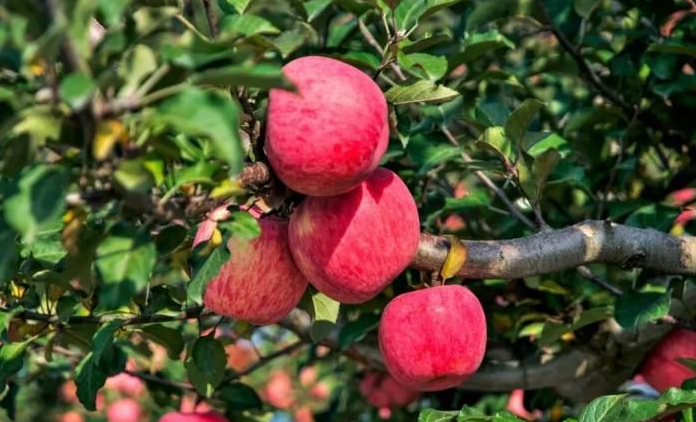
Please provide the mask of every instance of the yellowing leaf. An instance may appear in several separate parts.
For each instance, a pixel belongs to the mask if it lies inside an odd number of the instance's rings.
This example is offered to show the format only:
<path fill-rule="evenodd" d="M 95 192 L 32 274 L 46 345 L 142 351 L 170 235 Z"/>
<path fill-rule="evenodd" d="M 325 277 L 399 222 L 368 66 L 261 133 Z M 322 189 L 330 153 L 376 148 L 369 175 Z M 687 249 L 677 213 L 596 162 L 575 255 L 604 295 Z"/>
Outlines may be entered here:
<path fill-rule="evenodd" d="M 100 160 L 107 159 L 117 142 L 125 143 L 127 140 L 127 134 L 124 125 L 118 120 L 110 120 L 102 121 L 98 124 L 93 145 L 93 155 L 95 159 Z"/>
<path fill-rule="evenodd" d="M 450 248 L 440 271 L 440 275 L 443 281 L 455 276 L 467 260 L 467 250 L 463 243 L 454 236 L 450 235 L 449 237 L 450 241 Z"/>
<path fill-rule="evenodd" d="M 243 195 L 246 192 L 239 181 L 234 179 L 226 179 L 223 181 L 211 191 L 210 196 L 215 199 L 227 198 L 230 197 Z"/>

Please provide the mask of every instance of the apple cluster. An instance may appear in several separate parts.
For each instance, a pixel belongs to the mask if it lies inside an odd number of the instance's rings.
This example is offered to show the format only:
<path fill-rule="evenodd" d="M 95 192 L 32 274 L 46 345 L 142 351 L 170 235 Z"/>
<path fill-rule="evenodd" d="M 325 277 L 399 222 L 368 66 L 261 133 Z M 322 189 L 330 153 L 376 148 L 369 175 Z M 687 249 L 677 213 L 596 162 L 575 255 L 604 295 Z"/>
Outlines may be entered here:
<path fill-rule="evenodd" d="M 418 208 L 405 183 L 393 172 L 379 165 L 389 141 L 388 107 L 381 89 L 369 76 L 349 65 L 327 57 L 309 56 L 290 61 L 283 69 L 285 76 L 297 87 L 295 91 L 276 89 L 270 91 L 266 127 L 265 151 L 274 173 L 288 188 L 307 196 L 287 220 L 277 217 L 259 218 L 261 235 L 254 239 L 231 238 L 228 243 L 232 256 L 208 285 L 204 297 L 204 304 L 215 313 L 261 325 L 279 322 L 298 304 L 308 283 L 328 297 L 346 304 L 359 304 L 373 299 L 407 267 L 417 252 L 420 235 Z M 454 387 L 478 369 L 484 355 L 486 340 L 486 321 L 480 302 L 466 287 L 449 285 L 428 288 L 399 295 L 386 306 L 379 328 L 379 345 L 387 368 L 392 377 L 407 388 L 419 391 L 432 391 Z"/>

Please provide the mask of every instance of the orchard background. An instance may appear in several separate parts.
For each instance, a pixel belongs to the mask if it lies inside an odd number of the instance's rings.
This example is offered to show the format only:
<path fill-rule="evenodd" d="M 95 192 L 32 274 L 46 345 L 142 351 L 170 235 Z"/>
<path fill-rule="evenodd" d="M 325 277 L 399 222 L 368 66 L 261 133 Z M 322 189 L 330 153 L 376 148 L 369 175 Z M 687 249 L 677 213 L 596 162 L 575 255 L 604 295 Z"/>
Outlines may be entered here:
<path fill-rule="evenodd" d="M 136 405 L 142 421 L 156 421 L 165 411 L 211 407 L 234 421 L 375 421 L 388 416 L 397 421 L 518 421 L 505 409 L 511 394 L 519 402 L 522 388 L 529 417 L 545 421 L 646 421 L 669 415 L 693 422 L 696 391 L 691 381 L 656 398 L 652 391 L 625 387 L 657 341 L 674 328 L 695 329 L 696 242 L 688 237 L 696 228 L 692 203 L 696 198 L 696 5 L 693 1 L 603 0 L 292 0 L 6 0 L 0 3 L 0 335 L 1 420 L 27 421 L 105 421 L 113 403 Z M 287 215 L 302 198 L 284 188 L 266 165 L 263 146 L 268 89 L 293 87 L 280 73 L 283 63 L 309 54 L 333 57 L 362 69 L 379 83 L 390 105 L 391 139 L 382 165 L 397 173 L 407 184 L 418 205 L 423 234 L 417 258 L 380 296 L 362 305 L 340 305 L 309 288 L 298 308 L 279 324 L 261 327 L 213 315 L 201 307 L 202 289 L 229 256 L 225 244 L 229 236 L 257 237 L 259 224 L 239 207 L 262 203 L 272 214 Z M 481 299 L 488 319 L 488 347 L 483 367 L 459 388 L 425 394 L 409 406 L 378 411 L 359 393 L 360 378 L 383 365 L 375 343 L 380 312 L 393 296 L 449 276 L 448 284 L 464 283 Z M 443 265 L 448 255 L 460 257 L 458 265 Z"/>

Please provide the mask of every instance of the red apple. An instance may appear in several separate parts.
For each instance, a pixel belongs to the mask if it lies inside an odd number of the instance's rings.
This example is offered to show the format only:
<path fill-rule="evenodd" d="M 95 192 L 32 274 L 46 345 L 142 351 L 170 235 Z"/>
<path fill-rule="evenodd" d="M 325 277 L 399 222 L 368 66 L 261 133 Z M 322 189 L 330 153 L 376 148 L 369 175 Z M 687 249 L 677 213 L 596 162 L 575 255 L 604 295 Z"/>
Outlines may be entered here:
<path fill-rule="evenodd" d="M 390 408 L 388 407 L 382 407 L 378 409 L 378 415 L 380 418 L 381 419 L 385 420 L 391 418 L 392 413 Z"/>
<path fill-rule="evenodd" d="M 283 370 L 279 370 L 272 373 L 268 381 L 263 390 L 263 396 L 268 403 L 277 408 L 282 409 L 287 409 L 291 407 L 295 404 L 295 400 L 291 378 L 287 372 Z"/>
<path fill-rule="evenodd" d="M 298 93 L 277 89 L 270 90 L 267 117 L 266 154 L 276 174 L 288 187 L 298 192 L 314 196 L 327 196 L 347 192 L 366 179 L 377 166 L 387 147 L 389 132 L 386 101 L 380 88 L 369 76 L 348 64 L 327 57 L 309 56 L 294 60 L 284 66 L 283 73 L 297 87 Z"/>
<path fill-rule="evenodd" d="M 316 367 L 312 366 L 306 366 L 301 369 L 299 376 L 300 384 L 304 387 L 308 387 L 312 385 L 316 382 L 317 378 L 317 371 Z"/>
<path fill-rule="evenodd" d="M 672 387 L 680 387 L 685 380 L 696 376 L 694 372 L 676 360 L 678 358 L 685 358 L 696 359 L 696 332 L 683 329 L 675 329 L 665 337 L 658 344 L 650 353 L 643 363 L 640 373 L 651 386 L 659 391 L 663 391 Z"/>
<path fill-rule="evenodd" d="M 78 399 L 77 396 L 77 389 L 76 385 L 73 380 L 66 380 L 61 386 L 59 395 L 62 400 L 67 403 L 76 403 Z"/>
<path fill-rule="evenodd" d="M 404 407 L 415 401 L 419 398 L 419 393 L 401 384 L 393 377 L 387 373 L 372 372 L 365 375 L 360 383 L 359 388 L 360 392 L 368 401 L 373 406 L 377 408 L 399 408 Z"/>
<path fill-rule="evenodd" d="M 518 417 L 525 420 L 529 421 L 533 421 L 541 417 L 541 413 L 538 409 L 533 412 L 529 412 L 526 408 L 524 402 L 524 389 L 516 389 L 511 392 L 510 397 L 506 406 L 506 409 Z"/>
<path fill-rule="evenodd" d="M 215 412 L 211 412 L 199 413 L 193 413 L 171 412 L 164 415 L 160 418 L 158 422 L 229 422 L 225 417 Z"/>
<path fill-rule="evenodd" d="M 75 411 L 68 411 L 59 417 L 58 422 L 84 422 L 84 417 L 79 413 Z"/>
<path fill-rule="evenodd" d="M 295 411 L 295 422 L 314 422 L 314 417 L 311 409 L 307 406 L 302 406 Z"/>
<path fill-rule="evenodd" d="M 145 389 L 145 384 L 140 378 L 126 373 L 121 373 L 108 378 L 105 384 L 105 388 L 119 392 L 125 395 L 128 395 L 133 397 L 137 397 L 144 393 Z"/>
<path fill-rule="evenodd" d="M 684 188 L 672 192 L 667 198 L 667 202 L 675 206 L 682 206 L 696 200 L 696 188 Z"/>
<path fill-rule="evenodd" d="M 256 362 L 259 359 L 251 343 L 247 340 L 242 339 L 226 346 L 225 349 L 227 356 L 227 366 L 237 372 L 241 372 L 249 368 L 249 366 Z"/>
<path fill-rule="evenodd" d="M 445 285 L 414 291 L 400 295 L 387 304 L 381 319 L 378 333 L 379 345 L 386 367 L 392 376 L 402 384 L 414 390 L 423 391 L 437 391 L 457 386 L 477 370 L 484 356 L 487 336 L 485 315 L 482 306 L 474 294 L 465 287 L 457 285 Z"/>
<path fill-rule="evenodd" d="M 142 416 L 142 409 L 138 402 L 131 398 L 123 398 L 117 400 L 108 406 L 107 405 L 106 414 L 108 422 L 141 422 Z"/>
<path fill-rule="evenodd" d="M 330 390 L 327 384 L 323 382 L 318 382 L 311 388 L 310 393 L 312 397 L 318 400 L 323 400 L 327 399 L 330 395 Z"/>
<path fill-rule="evenodd" d="M 291 217 L 289 235 L 291 250 L 297 265 L 313 286 L 326 295 L 343 303 L 361 303 L 371 299 L 381 292 L 392 280 L 408 266 L 417 251 L 420 233 L 418 211 L 415 203 L 405 184 L 393 172 L 380 167 L 357 188 L 344 194 L 328 197 L 307 197 Z"/>
<path fill-rule="evenodd" d="M 299 302 L 307 286 L 306 278 L 300 273 L 293 261 L 288 246 L 288 223 L 278 217 L 268 217 L 259 220 L 261 234 L 256 238 L 250 240 L 237 237 L 230 238 L 228 245 L 232 255 L 230 259 L 221 269 L 217 276 L 208 284 L 204 297 L 204 304 L 215 313 L 261 325 L 275 323 L 287 315 Z"/>

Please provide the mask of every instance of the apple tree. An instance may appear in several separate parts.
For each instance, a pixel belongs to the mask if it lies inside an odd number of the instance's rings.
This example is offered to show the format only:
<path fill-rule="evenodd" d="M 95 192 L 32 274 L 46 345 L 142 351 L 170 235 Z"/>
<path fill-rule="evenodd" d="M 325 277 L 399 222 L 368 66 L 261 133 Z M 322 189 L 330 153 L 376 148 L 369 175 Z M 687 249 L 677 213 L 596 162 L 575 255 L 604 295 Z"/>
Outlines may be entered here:
<path fill-rule="evenodd" d="M 696 399 L 696 143 L 696 2 L 683 0 L 3 0 L 0 8 L 0 421 L 113 422 L 337 421 L 518 422 L 694 421 Z"/>

